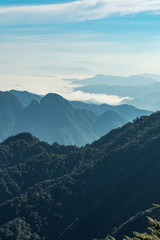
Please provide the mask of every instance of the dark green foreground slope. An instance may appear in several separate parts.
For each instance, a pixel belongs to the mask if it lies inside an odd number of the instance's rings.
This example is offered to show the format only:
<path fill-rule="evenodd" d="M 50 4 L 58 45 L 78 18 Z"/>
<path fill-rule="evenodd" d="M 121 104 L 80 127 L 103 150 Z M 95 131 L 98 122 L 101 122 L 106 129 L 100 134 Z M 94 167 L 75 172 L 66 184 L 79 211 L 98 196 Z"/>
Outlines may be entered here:
<path fill-rule="evenodd" d="M 129 123 L 121 128 L 112 131 L 97 141 L 82 148 L 71 146 L 65 147 L 57 144 L 51 145 L 40 141 L 36 138 L 29 134 L 25 133 L 9 138 L 0 145 L 0 239 L 21 239 L 72 240 L 89 240 L 95 238 L 103 238 L 108 234 L 112 233 L 115 227 L 119 226 L 140 211 L 144 211 L 151 207 L 151 203 L 160 203 L 160 113 L 158 112 L 148 117 L 142 117 L 133 123 Z M 121 228 L 121 231 L 116 233 L 116 237 L 119 239 L 127 232 Z M 136 229 L 136 223 L 129 227 L 129 234 Z M 142 223 L 141 230 L 143 231 L 145 227 Z"/>

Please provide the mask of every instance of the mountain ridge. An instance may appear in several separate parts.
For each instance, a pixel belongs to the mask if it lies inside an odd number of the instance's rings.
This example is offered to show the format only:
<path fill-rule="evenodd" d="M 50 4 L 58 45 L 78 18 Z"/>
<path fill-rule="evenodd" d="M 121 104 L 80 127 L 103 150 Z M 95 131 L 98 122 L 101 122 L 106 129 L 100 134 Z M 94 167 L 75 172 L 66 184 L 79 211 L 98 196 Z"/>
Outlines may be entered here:
<path fill-rule="evenodd" d="M 18 101 L 19 111 L 16 110 L 13 117 L 12 111 L 8 109 L 8 112 L 6 116 L 5 110 L 6 108 L 5 103 L 0 110 L 0 113 L 2 117 L 2 120 L 11 115 L 12 116 L 12 121 L 9 128 L 7 133 L 3 136 L 3 128 L 0 132 L 2 138 L 1 141 L 13 134 L 16 134 L 22 132 L 30 132 L 34 135 L 42 140 L 46 141 L 50 143 L 57 142 L 67 145 L 74 144 L 81 146 L 90 143 L 111 130 L 111 129 L 119 127 L 128 122 L 141 115 L 149 115 L 151 112 L 134 108 L 134 107 L 128 105 L 116 106 L 112 106 L 103 104 L 99 106 L 99 105 L 88 104 L 80 102 L 71 102 L 65 99 L 61 96 L 57 94 L 52 93 L 48 94 L 42 98 L 39 103 L 33 96 L 32 101 L 27 107 L 22 106 L 17 97 L 16 97 L 11 93 L 5 93 L 7 92 L 1 94 L 6 96 L 6 100 L 7 98 L 8 94 L 14 98 L 14 102 L 13 99 L 10 104 L 15 105 L 12 109 L 16 108 Z M 6 126 L 7 121 L 1 124 L 1 126 Z M 115 111 L 114 115 L 111 111 Z"/>
<path fill-rule="evenodd" d="M 0 91 L 0 141 L 4 140 L 6 138 L 11 134 L 13 133 L 13 129 L 12 129 L 14 125 L 16 119 L 16 115 L 19 111 L 23 110 L 23 106 L 22 105 L 19 101 L 17 97 L 12 94 L 8 92 L 4 92 Z"/>
<path fill-rule="evenodd" d="M 31 156 L 16 166 L 6 168 L 0 172 L 0 180 L 3 176 L 3 187 L 0 188 L 0 193 L 3 201 L 0 205 L 0 210 L 3 217 L 0 221 L 0 225 L 9 224 L 17 218 L 24 219 L 30 227 L 31 231 L 37 234 L 40 238 L 65 240 L 74 239 L 81 240 L 85 239 L 90 240 L 94 238 L 104 238 L 107 234 L 111 234 L 114 228 L 120 226 L 138 212 L 143 211 L 150 207 L 152 202 L 160 202 L 159 187 L 160 179 L 159 171 L 160 163 L 159 159 L 160 151 L 159 147 L 160 141 L 160 111 L 148 117 L 141 117 L 132 123 L 127 123 L 123 127 L 113 130 L 99 140 L 80 148 L 72 146 L 70 147 L 50 145 L 42 142 L 34 143 L 30 147 Z M 57 155 L 55 151 L 55 147 L 61 149 Z M 133 229 L 129 226 L 129 236 Z M 1 144 L 0 153 L 3 148 L 3 144 Z M 122 231 L 118 239 L 123 235 Z M 25 145 L 28 146 L 27 139 Z M 20 181 L 24 178 L 24 182 Z"/>
<path fill-rule="evenodd" d="M 153 79 L 151 75 L 140 75 L 124 76 L 118 76 L 108 75 L 98 74 L 93 77 L 80 80 L 73 79 L 67 79 L 75 84 L 83 84 L 87 85 L 94 84 L 99 85 L 104 84 L 112 86 L 118 85 L 123 86 L 127 85 L 134 86 L 148 85 L 153 83 L 157 81 L 158 80 Z"/>

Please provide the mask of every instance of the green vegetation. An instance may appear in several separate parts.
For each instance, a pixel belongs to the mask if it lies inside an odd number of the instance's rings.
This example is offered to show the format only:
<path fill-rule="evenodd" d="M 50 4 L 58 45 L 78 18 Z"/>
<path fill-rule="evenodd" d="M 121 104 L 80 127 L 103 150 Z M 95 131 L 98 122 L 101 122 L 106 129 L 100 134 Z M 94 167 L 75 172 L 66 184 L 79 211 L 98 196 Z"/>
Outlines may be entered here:
<path fill-rule="evenodd" d="M 160 184 L 160 176 L 159 172 L 160 166 L 160 113 L 158 112 L 148 117 L 142 117 L 118 129 L 112 131 L 99 140 L 80 148 L 73 146 L 65 146 L 55 143 L 52 145 L 40 141 L 28 133 L 22 133 L 11 137 L 0 144 L 0 235 L 2 240 L 9 239 L 25 239 L 25 235 L 30 239 L 35 240 L 39 239 L 48 240 L 80 240 L 103 239 L 108 233 L 117 239 L 122 239 L 125 234 L 132 238 L 132 231 L 144 232 L 148 225 L 144 221 L 145 215 L 158 220 L 160 213 L 153 208 L 149 209 L 152 202 L 160 202 L 159 188 Z"/>
<path fill-rule="evenodd" d="M 150 217 L 148 217 L 148 220 L 150 224 L 149 230 L 150 234 L 145 232 L 146 233 L 143 233 L 133 232 L 134 236 L 135 237 L 131 238 L 127 236 L 124 237 L 123 240 L 159 240 L 160 238 L 160 221 L 155 220 Z M 110 236 L 107 236 L 104 240 L 115 240 L 115 238 Z M 160 206 L 158 205 L 154 205 L 159 208 L 160 208 Z"/>

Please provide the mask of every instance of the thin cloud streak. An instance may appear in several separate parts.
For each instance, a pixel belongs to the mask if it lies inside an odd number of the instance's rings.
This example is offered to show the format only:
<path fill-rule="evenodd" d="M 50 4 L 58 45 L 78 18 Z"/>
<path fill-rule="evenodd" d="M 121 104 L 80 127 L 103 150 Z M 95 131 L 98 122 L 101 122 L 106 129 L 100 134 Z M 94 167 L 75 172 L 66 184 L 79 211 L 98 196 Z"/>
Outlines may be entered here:
<path fill-rule="evenodd" d="M 80 0 L 66 3 L 45 5 L 29 6 L 9 6 L 11 7 L 5 6 L 0 8 L 0 25 L 28 24 L 62 23 L 65 22 L 73 22 L 100 19 L 105 18 L 115 14 L 122 15 L 135 14 L 145 12 L 155 13 L 160 14 L 160 0 L 101 0 Z"/>
<path fill-rule="evenodd" d="M 89 93 L 85 93 L 81 91 L 74 91 L 76 92 L 66 93 L 62 93 L 62 96 L 71 101 L 80 101 L 93 103 L 98 104 L 103 104 L 103 103 L 111 105 L 119 105 L 122 101 L 126 99 L 130 100 L 130 98 L 128 97 L 120 97 L 115 95 L 99 94 Z"/>

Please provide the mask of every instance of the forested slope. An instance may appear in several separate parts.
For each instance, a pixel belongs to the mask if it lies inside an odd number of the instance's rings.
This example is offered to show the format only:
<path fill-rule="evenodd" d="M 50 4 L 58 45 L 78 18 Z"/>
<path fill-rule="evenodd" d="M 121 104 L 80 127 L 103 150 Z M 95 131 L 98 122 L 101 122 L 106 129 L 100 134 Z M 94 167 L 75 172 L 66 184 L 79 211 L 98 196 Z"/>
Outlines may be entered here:
<path fill-rule="evenodd" d="M 0 194 L 1 198 L 0 210 L 1 214 L 0 221 L 0 232 L 3 232 L 1 239 L 18 239 L 18 235 L 23 239 L 22 229 L 24 229 L 24 233 L 28 234 L 26 239 L 85 240 L 89 240 L 95 238 L 103 238 L 107 235 L 115 231 L 114 227 L 118 227 L 140 211 L 144 211 L 152 206 L 150 204 L 160 202 L 160 173 L 160 113 L 158 112 L 148 117 L 143 117 L 118 129 L 114 130 L 97 141 L 80 148 L 73 146 L 66 147 L 56 144 L 50 145 L 40 141 L 31 135 L 26 133 L 15 136 L 8 139 L 0 145 L 1 166 L 0 179 Z M 117 233 L 118 239 L 125 234 L 125 230 Z M 136 227 L 133 230 L 131 225 L 127 233 L 130 234 Z M 144 231 L 144 226 L 141 226 L 141 230 Z"/>

